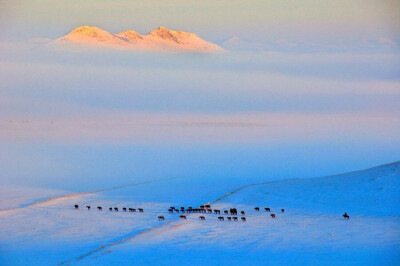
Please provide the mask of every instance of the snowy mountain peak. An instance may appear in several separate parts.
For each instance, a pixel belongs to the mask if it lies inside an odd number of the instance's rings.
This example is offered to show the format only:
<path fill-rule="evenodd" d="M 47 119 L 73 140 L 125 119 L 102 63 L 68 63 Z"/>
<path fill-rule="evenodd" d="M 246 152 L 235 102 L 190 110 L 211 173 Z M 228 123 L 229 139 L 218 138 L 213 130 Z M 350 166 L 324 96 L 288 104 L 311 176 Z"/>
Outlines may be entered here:
<path fill-rule="evenodd" d="M 120 41 L 117 37 L 110 33 L 97 27 L 93 26 L 83 26 L 73 29 L 71 32 L 64 36 L 56 40 L 71 42 L 76 43 L 95 43 L 112 44 L 110 43 L 116 44 L 120 43 Z"/>
<path fill-rule="evenodd" d="M 93 26 L 81 26 L 72 30 L 67 36 L 70 35 L 79 35 L 91 37 L 95 38 L 99 36 L 106 35 L 110 34 L 109 33 L 97 27 Z"/>
<path fill-rule="evenodd" d="M 197 35 L 196 34 L 180 31 L 176 31 L 170 30 L 164 27 L 160 27 L 150 32 L 149 31 L 149 35 L 164 40 L 166 40 L 178 43 L 183 43 L 183 40 L 189 38 L 193 37 L 197 37 Z"/>
<path fill-rule="evenodd" d="M 122 32 L 121 32 L 115 35 L 117 36 L 125 39 L 131 41 L 140 40 L 144 37 L 137 32 L 132 30 L 127 30 Z"/>
<path fill-rule="evenodd" d="M 135 31 L 131 30 L 123 31 L 117 34 L 113 34 L 97 27 L 93 26 L 82 26 L 74 29 L 66 35 L 55 40 L 49 43 L 58 47 L 63 47 L 66 45 L 79 45 L 79 47 L 92 46 L 111 48 L 115 49 L 132 50 L 163 51 L 167 51 L 177 52 L 181 51 L 192 52 L 221 52 L 225 50 L 217 45 L 204 40 L 199 37 L 195 34 L 181 31 L 176 31 L 170 30 L 164 27 L 159 27 L 156 29 L 151 31 L 146 35 L 142 35 Z"/>
<path fill-rule="evenodd" d="M 244 43 L 245 41 L 239 37 L 237 36 L 233 36 L 229 38 L 224 41 L 224 43 Z"/>

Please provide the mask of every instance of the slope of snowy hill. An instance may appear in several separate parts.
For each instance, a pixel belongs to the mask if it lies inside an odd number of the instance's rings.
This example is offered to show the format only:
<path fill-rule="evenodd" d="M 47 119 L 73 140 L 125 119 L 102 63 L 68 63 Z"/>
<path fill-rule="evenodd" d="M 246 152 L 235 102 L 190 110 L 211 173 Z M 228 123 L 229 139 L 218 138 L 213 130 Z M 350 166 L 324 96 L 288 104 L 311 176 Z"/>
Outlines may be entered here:
<path fill-rule="evenodd" d="M 176 52 L 182 51 L 191 52 L 202 52 L 206 53 L 211 52 L 222 52 L 224 49 L 217 45 L 202 39 L 195 34 L 181 31 L 175 31 L 160 27 L 150 32 L 146 35 L 142 35 L 135 31 L 129 30 L 114 34 L 108 32 L 97 27 L 91 26 L 82 26 L 73 30 L 68 34 L 50 42 L 49 45 L 56 47 L 92 47 L 109 48 L 123 50 L 165 51 Z"/>
<path fill-rule="evenodd" d="M 237 36 L 233 36 L 229 38 L 224 40 L 220 43 L 221 46 L 226 49 L 232 51 L 262 51 L 263 47 L 255 43 L 241 38 Z"/>
<path fill-rule="evenodd" d="M 225 181 L 172 179 L 168 180 L 156 180 L 94 191 L 54 196 L 54 191 L 48 193 L 50 198 L 40 198 L 36 201 L 29 197 L 28 205 L 20 200 L 10 209 L 9 202 L 2 199 L 0 215 L 0 261 L 2 265 L 28 264 L 32 265 L 75 264 L 143 264 L 166 265 L 176 264 L 191 265 L 209 264 L 214 265 L 260 265 L 398 265 L 400 249 L 400 161 L 370 169 L 327 177 L 304 179 L 292 179 L 253 184 L 238 187 Z M 197 206 L 208 201 L 213 209 L 221 210 L 221 214 L 210 214 L 186 213 L 186 219 L 179 219 L 180 214 L 171 214 L 166 210 L 171 206 Z M 241 221 L 239 212 L 239 221 L 227 221 L 227 217 L 233 217 L 222 212 L 234 207 L 245 212 L 246 222 Z M 122 212 L 122 207 L 143 208 L 143 213 Z M 341 215 L 346 211 L 350 216 L 350 220 L 344 220 Z M 109 211 L 108 207 L 118 207 L 119 211 Z M 80 204 L 80 210 L 74 210 L 73 204 Z M 166 218 L 163 222 L 156 218 L 161 215 Z M 271 208 L 271 213 L 264 211 L 265 206 Z M 205 221 L 198 220 L 200 215 L 205 215 Z M 97 211 L 96 206 L 102 206 L 104 211 Z M 84 208 L 88 205 L 92 206 L 91 211 Z M 218 221 L 219 216 L 224 217 L 224 221 Z M 276 218 L 271 218 L 270 213 L 276 214 Z M 256 205 L 261 211 L 255 210 Z"/>

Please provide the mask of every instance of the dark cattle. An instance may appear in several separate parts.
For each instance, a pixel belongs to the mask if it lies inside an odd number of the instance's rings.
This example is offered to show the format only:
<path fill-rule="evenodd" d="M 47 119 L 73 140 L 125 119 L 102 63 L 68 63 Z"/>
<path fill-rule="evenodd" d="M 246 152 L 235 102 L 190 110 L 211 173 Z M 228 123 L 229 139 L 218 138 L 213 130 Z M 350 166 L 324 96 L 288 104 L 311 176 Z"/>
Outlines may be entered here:
<path fill-rule="evenodd" d="M 79 206 L 78 205 L 74 205 L 75 210 L 76 209 L 79 209 Z"/>
<path fill-rule="evenodd" d="M 241 211 L 241 215 L 245 215 L 245 211 Z"/>
<path fill-rule="evenodd" d="M 270 208 L 266 207 L 265 210 L 266 212 L 270 212 Z"/>
<path fill-rule="evenodd" d="M 201 204 L 200 209 L 204 209 L 205 207 L 206 206 L 202 205 Z"/>
<path fill-rule="evenodd" d="M 182 219 L 186 219 L 188 218 L 184 215 L 181 215 L 180 218 Z"/>
<path fill-rule="evenodd" d="M 206 208 L 211 208 L 210 204 L 206 204 L 205 207 Z"/>
<path fill-rule="evenodd" d="M 281 209 L 281 212 L 284 213 L 286 211 L 283 209 Z"/>
<path fill-rule="evenodd" d="M 226 209 L 224 212 L 224 214 L 228 214 L 229 213 Z"/>
<path fill-rule="evenodd" d="M 158 220 L 162 221 L 165 220 L 164 216 L 158 216 Z"/>
<path fill-rule="evenodd" d="M 230 221 L 231 221 L 231 217 L 227 217 L 227 220 Z"/>
<path fill-rule="evenodd" d="M 110 206 L 109 211 L 112 211 L 114 209 L 111 207 Z"/>
<path fill-rule="evenodd" d="M 230 210 L 230 214 L 233 215 L 237 215 L 237 211 L 236 208 L 231 208 Z"/>
<path fill-rule="evenodd" d="M 178 213 L 179 213 L 179 210 L 175 209 L 175 212 Z"/>
<path fill-rule="evenodd" d="M 173 213 L 174 212 L 173 209 L 169 209 L 169 211 L 168 209 L 169 213 Z"/>
<path fill-rule="evenodd" d="M 208 213 L 212 213 L 212 210 L 210 209 L 207 210 Z"/>
<path fill-rule="evenodd" d="M 238 221 L 238 218 L 237 217 L 233 217 L 233 221 Z"/>
<path fill-rule="evenodd" d="M 127 209 L 128 208 L 124 207 L 122 208 L 125 213 L 127 210 Z"/>
<path fill-rule="evenodd" d="M 129 208 L 129 211 L 132 212 L 136 212 L 136 209 L 132 208 Z"/>
<path fill-rule="evenodd" d="M 245 217 L 241 217 L 241 219 L 244 223 L 246 220 L 246 218 Z"/>
<path fill-rule="evenodd" d="M 118 211 L 118 207 L 114 207 L 114 210 L 117 211 Z"/>
<path fill-rule="evenodd" d="M 99 206 L 96 208 L 100 211 L 102 211 L 102 207 Z"/>
<path fill-rule="evenodd" d="M 145 211 L 141 208 L 138 208 L 139 213 L 140 212 L 144 212 Z"/>
<path fill-rule="evenodd" d="M 186 209 L 184 207 L 180 207 L 181 211 L 182 210 Z"/>
<path fill-rule="evenodd" d="M 275 218 L 276 217 L 275 214 L 271 214 L 271 218 Z"/>
<path fill-rule="evenodd" d="M 89 211 L 91 207 L 90 206 L 86 206 L 86 207 Z"/>
<path fill-rule="evenodd" d="M 187 213 L 191 213 L 192 211 L 192 209 L 187 209 L 186 211 Z"/>
<path fill-rule="evenodd" d="M 172 206 L 169 208 L 174 210 L 176 208 Z"/>
<path fill-rule="evenodd" d="M 349 220 L 350 217 L 349 216 L 346 212 L 343 214 L 344 219 Z"/>
<path fill-rule="evenodd" d="M 259 207 L 255 207 L 255 209 L 254 207 L 255 211 L 259 212 L 257 211 L 259 211 Z"/>
<path fill-rule="evenodd" d="M 205 220 L 205 217 L 203 216 L 199 216 L 200 221 L 201 220 Z"/>
<path fill-rule="evenodd" d="M 215 215 L 216 214 L 220 214 L 220 210 L 214 210 Z"/>
<path fill-rule="evenodd" d="M 218 220 L 223 221 L 224 221 L 224 217 L 220 216 L 219 215 Z"/>

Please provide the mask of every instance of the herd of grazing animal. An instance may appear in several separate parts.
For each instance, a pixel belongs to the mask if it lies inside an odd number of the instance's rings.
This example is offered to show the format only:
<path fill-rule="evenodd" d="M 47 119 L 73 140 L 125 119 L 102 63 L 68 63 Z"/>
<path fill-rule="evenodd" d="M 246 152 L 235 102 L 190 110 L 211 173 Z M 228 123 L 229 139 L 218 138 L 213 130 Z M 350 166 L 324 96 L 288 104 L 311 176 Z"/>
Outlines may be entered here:
<path fill-rule="evenodd" d="M 126 211 L 132 212 L 136 212 L 136 209 L 134 208 L 129 208 L 123 207 L 122 210 L 124 212 L 128 212 Z M 118 212 L 119 210 L 119 208 L 117 207 L 109 207 L 109 211 L 113 211 L 114 209 L 114 212 Z M 143 213 L 144 211 L 144 209 L 142 208 L 138 208 L 137 211 Z M 98 211 L 102 211 L 104 209 L 100 206 L 97 207 Z M 79 209 L 79 205 L 74 205 L 75 210 L 77 210 Z M 89 211 L 91 208 L 91 206 L 86 206 L 86 207 Z"/>
<path fill-rule="evenodd" d="M 180 219 L 186 220 L 187 218 L 186 213 L 196 213 L 221 214 L 221 210 L 217 209 L 212 210 L 210 204 L 205 204 L 207 205 L 202 205 L 198 208 L 194 208 L 190 207 L 187 208 L 183 207 L 178 208 L 171 206 L 168 210 L 170 214 L 177 213 L 181 213 Z M 124 212 L 136 212 L 137 209 L 140 214 L 144 212 L 143 208 L 138 208 L 138 209 L 133 208 L 129 208 L 123 207 L 122 210 Z M 230 210 L 224 210 L 222 214 L 229 215 L 238 215 L 238 212 L 236 208 L 230 208 Z M 226 219 L 228 221 L 238 221 L 238 217 L 234 216 L 233 217 L 227 216 Z M 119 212 L 119 207 L 109 207 L 109 211 Z M 345 220 L 349 220 L 349 216 L 346 212 L 342 215 Z M 216 218 L 220 221 L 225 221 L 225 216 L 219 216 Z M 165 221 L 165 216 L 158 216 L 158 221 Z M 268 207 L 264 207 L 265 212 L 271 212 L 271 209 Z M 260 212 L 260 207 L 254 207 L 255 212 Z M 270 213 L 271 218 L 276 218 L 276 213 Z M 204 215 L 198 217 L 202 221 L 206 220 Z M 97 206 L 98 212 L 103 210 L 101 206 Z M 79 205 L 74 205 L 74 207 L 77 211 L 79 209 Z M 246 221 L 246 217 L 239 217 L 244 222 Z M 243 216 L 245 215 L 245 211 L 240 211 L 240 214 Z M 285 213 L 285 209 L 281 208 L 281 213 Z M 92 206 L 86 206 L 87 209 L 90 210 Z"/>
<path fill-rule="evenodd" d="M 202 205 L 198 208 L 188 207 L 187 208 L 183 207 L 177 208 L 173 206 L 171 206 L 168 210 L 168 212 L 172 214 L 177 213 L 181 213 L 180 218 L 181 219 L 187 219 L 186 213 L 198 213 L 217 214 L 221 214 L 221 210 L 217 209 L 212 210 L 210 204 L 205 204 L 207 205 Z M 230 208 L 229 210 L 225 210 L 224 209 L 223 214 L 228 215 L 232 215 L 233 217 L 229 216 L 223 217 L 225 216 L 219 216 L 216 218 L 220 221 L 225 221 L 225 217 L 227 221 L 239 221 L 239 217 L 237 217 L 238 213 L 239 213 L 237 209 L 235 208 Z M 240 211 L 240 216 L 241 214 L 240 220 L 244 222 L 247 221 L 246 217 L 242 217 L 246 215 L 246 211 Z M 204 221 L 206 220 L 206 216 L 202 215 L 200 217 L 199 215 L 199 220 Z M 160 221 L 164 221 L 166 217 L 162 216 L 158 217 Z M 259 211 L 260 207 L 255 207 L 255 212 Z M 265 208 L 266 212 L 270 212 L 270 208 Z M 271 214 L 271 218 L 275 218 L 275 214 Z M 281 209 L 281 212 L 284 213 L 284 209 Z"/>

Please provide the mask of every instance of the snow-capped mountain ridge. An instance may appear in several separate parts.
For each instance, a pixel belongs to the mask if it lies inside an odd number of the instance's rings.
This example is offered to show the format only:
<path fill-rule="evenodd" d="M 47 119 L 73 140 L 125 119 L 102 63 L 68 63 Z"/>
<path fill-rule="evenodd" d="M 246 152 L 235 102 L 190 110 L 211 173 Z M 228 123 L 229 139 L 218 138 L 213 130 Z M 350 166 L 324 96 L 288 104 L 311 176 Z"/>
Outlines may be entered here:
<path fill-rule="evenodd" d="M 176 52 L 180 51 L 197 52 L 222 52 L 224 49 L 217 45 L 207 41 L 199 37 L 195 34 L 181 31 L 176 31 L 170 30 L 164 27 L 160 27 L 144 35 L 132 30 L 128 30 L 115 34 L 109 32 L 94 26 L 82 26 L 74 29 L 67 34 L 51 42 L 52 45 L 62 46 L 67 45 L 78 45 L 82 47 L 89 46 L 93 46 L 110 48 L 122 50 L 136 50 L 159 51 L 171 51 Z"/>

